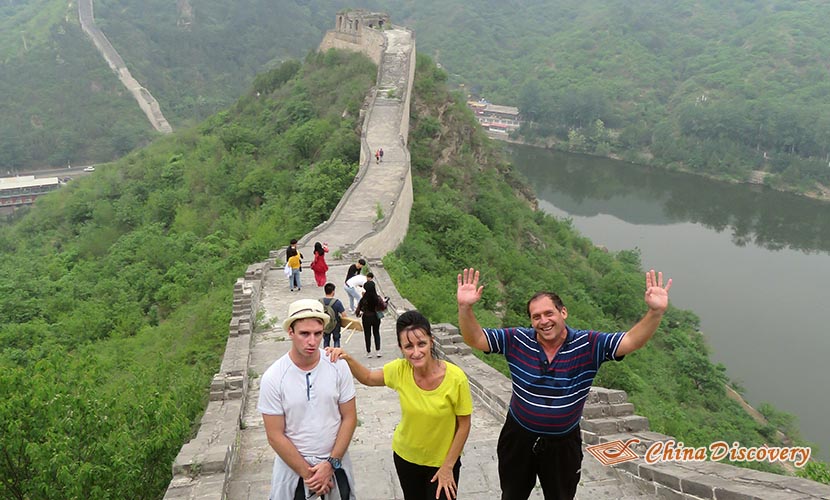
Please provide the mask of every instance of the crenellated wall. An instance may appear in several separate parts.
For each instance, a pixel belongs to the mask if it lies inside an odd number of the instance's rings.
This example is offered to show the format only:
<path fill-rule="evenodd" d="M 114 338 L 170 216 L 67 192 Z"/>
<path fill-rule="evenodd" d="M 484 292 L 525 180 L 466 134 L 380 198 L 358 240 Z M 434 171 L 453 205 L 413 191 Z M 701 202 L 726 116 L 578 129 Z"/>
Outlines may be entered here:
<path fill-rule="evenodd" d="M 255 326 L 265 272 L 272 264 L 266 261 L 249 266 L 244 278 L 239 278 L 234 286 L 233 301 L 233 310 L 226 347 L 219 372 L 214 375 L 210 388 L 209 402 L 200 421 L 197 435 L 182 447 L 172 466 L 173 476 L 164 499 L 181 499 L 220 500 L 225 498 L 226 485 L 239 451 L 240 418 L 246 403 L 252 333 Z"/>
<path fill-rule="evenodd" d="M 413 197 L 409 152 L 407 146 L 411 95 L 414 80 L 416 47 L 414 33 L 409 29 L 391 25 L 388 16 L 364 11 L 350 11 L 338 13 L 337 26 L 342 28 L 329 31 L 320 46 L 321 51 L 336 47 L 366 54 L 378 63 L 377 83 L 366 100 L 361 137 L 360 168 L 354 182 L 341 199 L 328 220 L 300 239 L 299 246 L 304 248 L 314 241 L 327 241 L 344 255 L 370 257 L 381 257 L 397 248 L 407 234 Z M 379 202 L 384 217 L 371 223 L 371 228 L 353 227 L 347 229 L 346 242 L 337 236 L 343 236 L 344 219 L 355 220 L 355 206 L 365 203 L 354 198 L 366 195 L 366 183 L 377 183 L 377 178 L 369 179 L 367 174 L 373 159 L 373 139 L 375 147 L 382 145 L 387 153 L 387 161 L 395 156 L 396 173 L 394 182 L 386 183 L 387 190 L 381 196 L 373 192 L 374 200 Z M 391 170 L 391 161 L 384 164 L 387 175 Z M 352 212 L 352 216 L 340 217 L 343 210 Z M 273 251 L 270 257 L 279 262 L 279 256 Z"/>
<path fill-rule="evenodd" d="M 79 21 L 83 30 L 91 40 L 102 56 L 121 82 L 132 95 L 154 128 L 158 131 L 166 134 L 172 132 L 172 128 L 164 116 L 157 101 L 131 74 L 124 61 L 100 29 L 96 26 L 94 18 L 93 0 L 79 0 L 78 4 L 79 14 Z"/>

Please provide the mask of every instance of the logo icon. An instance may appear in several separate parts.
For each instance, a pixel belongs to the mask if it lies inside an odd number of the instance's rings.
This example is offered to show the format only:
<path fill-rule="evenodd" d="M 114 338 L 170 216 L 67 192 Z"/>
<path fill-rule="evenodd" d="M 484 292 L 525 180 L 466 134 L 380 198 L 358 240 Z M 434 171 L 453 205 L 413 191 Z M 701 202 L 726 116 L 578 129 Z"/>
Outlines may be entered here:
<path fill-rule="evenodd" d="M 587 446 L 586 450 L 592 455 L 601 463 L 606 466 L 618 464 L 639 458 L 637 454 L 628 447 L 640 442 L 638 438 L 633 438 L 625 442 L 620 440 L 610 441 L 611 442 L 595 445 Z"/>

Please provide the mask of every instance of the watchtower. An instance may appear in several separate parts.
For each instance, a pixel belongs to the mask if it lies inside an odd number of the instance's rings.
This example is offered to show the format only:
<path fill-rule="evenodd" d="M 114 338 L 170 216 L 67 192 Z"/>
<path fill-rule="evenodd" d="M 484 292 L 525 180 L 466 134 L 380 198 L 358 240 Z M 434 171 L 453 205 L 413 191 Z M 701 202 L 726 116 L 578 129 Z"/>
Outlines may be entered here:
<path fill-rule="evenodd" d="M 375 12 L 371 12 L 361 9 L 354 10 L 345 10 L 338 13 L 336 17 L 336 31 L 342 33 L 361 36 L 363 28 L 369 28 L 382 29 L 386 26 L 391 26 L 389 15 L 385 13 Z"/>

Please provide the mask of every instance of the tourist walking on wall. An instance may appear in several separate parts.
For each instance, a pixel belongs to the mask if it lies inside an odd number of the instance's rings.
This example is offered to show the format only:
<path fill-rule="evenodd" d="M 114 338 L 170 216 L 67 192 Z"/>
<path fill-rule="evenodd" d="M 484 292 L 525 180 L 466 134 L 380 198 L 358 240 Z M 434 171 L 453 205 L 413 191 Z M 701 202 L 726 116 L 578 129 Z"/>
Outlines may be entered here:
<path fill-rule="evenodd" d="M 324 326 L 329 319 L 319 301 L 312 299 L 297 300 L 289 306 L 287 319 L 282 324 L 292 343 L 289 352 L 273 363 L 262 376 L 257 408 L 262 414 L 268 442 L 277 454 L 274 461 L 269 499 L 273 500 L 318 498 L 314 495 L 326 495 L 326 499 L 355 500 L 351 462 L 347 450 L 357 423 L 353 378 L 345 362 L 330 360 L 320 348 Z"/>
<path fill-rule="evenodd" d="M 289 277 L 289 283 L 290 291 L 294 292 L 295 288 L 299 291 L 301 290 L 301 279 L 300 281 L 301 263 L 300 255 L 301 254 L 297 253 L 288 258 L 287 263 L 291 270 L 291 274 Z"/>
<path fill-rule="evenodd" d="M 401 420 L 395 429 L 392 442 L 393 458 L 405 500 L 451 499 L 456 497 L 461 465 L 460 456 L 470 431 L 472 404 L 468 379 L 462 370 L 449 362 L 439 359 L 429 321 L 417 311 L 407 311 L 399 317 L 396 324 L 397 340 L 403 358 L 386 363 L 382 369 L 370 370 L 341 349 L 326 349 L 332 361 L 344 359 L 355 378 L 366 386 L 386 386 L 398 392 L 401 409 Z"/>
<path fill-rule="evenodd" d="M 324 330 L 324 339 L 323 344 L 324 348 L 331 346 L 340 347 L 341 331 L 341 315 L 345 312 L 345 308 L 341 301 L 334 297 L 336 286 L 332 283 L 327 283 L 324 288 L 325 296 L 321 301 L 327 314 L 332 318 L 332 322 L 329 323 Z M 333 339 L 333 345 L 331 342 Z"/>
<path fill-rule="evenodd" d="M 294 291 L 294 289 L 300 290 L 301 286 L 300 277 L 300 273 L 302 269 L 302 260 L 303 256 L 299 251 L 297 247 L 298 242 L 296 239 L 292 239 L 286 250 L 286 259 L 291 272 L 288 276 L 290 291 Z"/>
<path fill-rule="evenodd" d="M 364 275 L 362 274 L 357 274 L 351 278 L 346 282 L 352 293 L 358 302 L 365 292 L 364 286 L 367 281 L 372 281 L 374 276 L 373 273 L 370 272 Z"/>
<path fill-rule="evenodd" d="M 302 260 L 302 255 L 299 251 L 297 247 L 298 241 L 297 239 L 291 239 L 289 245 L 286 250 L 286 260 L 294 255 L 299 255 Z"/>
<path fill-rule="evenodd" d="M 652 270 L 646 273 L 645 302 L 649 309 L 644 317 L 627 332 L 605 333 L 588 330 L 576 330 L 564 324 L 568 313 L 559 296 L 552 292 L 538 292 L 527 302 L 527 311 L 532 327 L 482 329 L 473 311 L 473 305 L 480 300 L 484 286 L 479 286 L 479 272 L 466 268 L 457 278 L 457 296 L 459 324 L 464 341 L 470 346 L 487 353 L 503 354 L 507 360 L 513 382 L 513 392 L 505 422 L 500 434 L 497 447 L 499 477 L 503 500 L 527 500 L 538 476 L 546 499 L 570 499 L 574 497 L 580 478 L 582 455 L 579 423 L 587 396 L 597 370 L 605 360 L 618 360 L 645 345 L 656 331 L 667 308 L 672 279 L 663 286 L 663 275 Z"/>
<path fill-rule="evenodd" d="M 376 160 L 376 164 L 379 164 L 380 160 L 380 149 L 376 150 L 375 155 Z"/>
<path fill-rule="evenodd" d="M 329 250 L 327 244 L 321 244 L 320 242 L 316 242 L 314 248 L 314 255 L 313 260 L 310 266 L 314 273 L 314 276 L 318 287 L 322 287 L 326 285 L 327 278 L 326 274 L 329 268 L 325 260 L 325 255 Z"/>
<path fill-rule="evenodd" d="M 367 357 L 371 357 L 371 339 L 374 338 L 375 349 L 377 358 L 382 357 L 380 352 L 381 346 L 380 335 L 381 313 L 386 307 L 384 300 L 377 294 L 376 285 L 373 281 L 367 281 L 364 286 L 365 291 L 358 304 L 355 312 L 356 316 L 362 319 L 362 323 L 364 334 Z"/>
<path fill-rule="evenodd" d="M 382 162 L 383 160 L 384 152 L 382 148 L 380 148 L 378 149 L 379 161 Z"/>
<path fill-rule="evenodd" d="M 350 311 L 354 311 L 356 302 L 360 300 L 361 296 L 357 290 L 349 286 L 348 282 L 352 277 L 361 273 L 361 269 L 366 265 L 366 261 L 363 259 L 359 259 L 356 263 L 352 264 L 347 271 L 346 277 L 344 281 L 345 286 L 344 288 L 349 297 L 350 307 Z"/>

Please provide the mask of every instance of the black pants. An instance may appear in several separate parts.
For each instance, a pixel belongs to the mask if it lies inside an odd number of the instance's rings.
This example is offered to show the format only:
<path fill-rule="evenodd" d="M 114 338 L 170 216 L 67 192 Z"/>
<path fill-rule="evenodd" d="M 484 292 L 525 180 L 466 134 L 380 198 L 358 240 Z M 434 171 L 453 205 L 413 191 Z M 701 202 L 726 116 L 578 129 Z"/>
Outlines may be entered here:
<path fill-rule="evenodd" d="M 371 337 L 374 336 L 375 348 L 376 352 L 380 350 L 380 318 L 374 313 L 364 313 L 362 316 L 362 324 L 364 332 L 365 344 L 367 353 L 371 351 Z"/>
<path fill-rule="evenodd" d="M 344 470 L 342 469 L 336 469 L 334 472 L 334 478 L 338 486 L 340 494 L 340 500 L 348 500 L 351 494 L 351 488 Z M 307 500 L 305 485 L 303 479 L 299 477 L 297 488 L 296 488 L 293 500 Z M 320 498 L 325 499 L 327 495 L 324 495 Z M 332 500 L 335 500 L 332 496 Z"/>
<path fill-rule="evenodd" d="M 332 347 L 341 347 L 340 341 L 341 337 L 341 329 L 337 328 L 328 334 L 324 333 L 324 348 L 332 345 L 331 340 L 332 342 L 332 338 L 334 342 Z"/>
<path fill-rule="evenodd" d="M 435 500 L 438 483 L 439 481 L 431 482 L 431 480 L 439 468 L 415 464 L 407 461 L 393 452 L 393 457 L 396 470 L 401 486 L 405 500 Z M 457 486 L 458 484 L 461 464 L 460 457 L 456 462 L 453 468 L 453 475 Z M 449 500 L 443 490 L 438 500 Z"/>
<path fill-rule="evenodd" d="M 523 427 L 508 413 L 499 437 L 497 449 L 499 477 L 503 500 L 527 500 L 536 482 L 538 476 L 544 495 L 545 500 L 570 500 L 574 498 L 581 474 L 582 455 L 580 427 L 566 435 L 560 436 L 548 436 L 532 433 Z"/>

